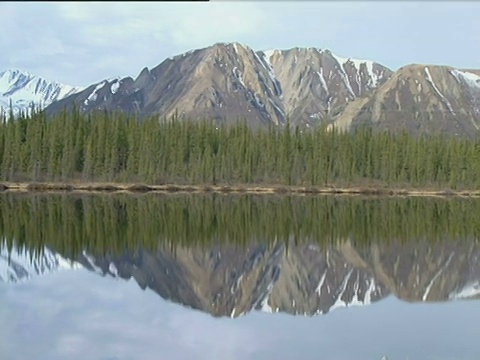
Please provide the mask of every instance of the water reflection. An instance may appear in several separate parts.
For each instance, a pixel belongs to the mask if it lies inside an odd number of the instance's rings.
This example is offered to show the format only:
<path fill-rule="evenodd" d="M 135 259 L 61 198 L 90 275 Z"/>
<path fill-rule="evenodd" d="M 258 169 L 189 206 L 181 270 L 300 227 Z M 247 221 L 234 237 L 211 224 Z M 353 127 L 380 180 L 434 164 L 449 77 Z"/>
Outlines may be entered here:
<path fill-rule="evenodd" d="M 163 358 L 248 358 L 317 359 L 314 349 L 321 348 L 329 358 L 380 359 L 384 354 L 430 358 L 476 358 L 480 355 L 475 345 L 478 332 L 474 325 L 480 318 L 480 302 L 474 301 L 480 297 L 480 245 L 478 241 L 480 203 L 471 199 L 375 199 L 323 197 L 287 197 L 200 195 L 159 196 L 155 195 L 129 196 L 16 195 L 3 193 L 0 197 L 0 235 L 3 239 L 0 254 L 0 278 L 8 284 L 0 285 L 0 329 L 6 339 L 0 345 L 11 358 L 38 358 L 33 352 L 45 354 L 41 359 L 79 358 L 79 353 L 94 359 L 155 358 L 155 343 L 167 350 Z M 16 357 L 13 345 L 32 340 L 36 345 Z M 142 340 L 126 345 L 128 336 L 134 335 Z M 216 323 L 219 318 L 232 317 L 234 322 Z M 98 356 L 103 345 L 110 357 Z M 420 338 L 414 336 L 410 329 L 420 330 Z M 396 346 L 396 340 L 412 346 Z M 43 334 L 47 327 L 53 332 L 48 336 Z M 225 336 L 226 342 L 219 343 L 218 336 Z M 323 319 L 314 324 L 305 319 Z M 357 310 L 336 310 L 356 306 Z M 380 343 L 366 344 L 376 338 Z M 77 271 L 59 271 L 73 268 Z"/>
<path fill-rule="evenodd" d="M 479 298 L 480 294 L 480 245 L 476 240 L 477 226 L 470 216 L 477 212 L 478 203 L 472 200 L 418 199 L 369 199 L 324 197 L 316 198 L 213 196 L 102 196 L 20 196 L 7 194 L 2 197 L 2 219 L 0 231 L 5 239 L 1 256 L 3 267 L 0 273 L 4 281 L 22 280 L 31 274 L 49 272 L 59 267 L 83 267 L 98 274 L 127 279 L 133 278 L 142 289 L 149 288 L 164 298 L 218 316 L 238 317 L 253 310 L 309 315 L 324 314 L 339 307 L 367 305 L 392 294 L 400 299 L 413 302 Z M 385 227 L 384 223 L 401 225 Z"/>
<path fill-rule="evenodd" d="M 163 300 L 150 290 L 140 291 L 135 281 L 117 281 L 83 270 L 63 271 L 5 288 L 0 285 L 0 353 L 3 359 L 16 360 L 32 359 L 39 360 L 121 359 L 172 360 L 207 359 L 277 359 L 288 360 L 339 359 L 380 360 L 385 354 L 390 359 L 478 359 L 480 355 L 478 344 L 479 301 L 461 301 L 426 304 L 405 304 L 390 297 L 371 306 L 352 309 L 339 309 L 327 315 L 311 317 L 256 312 L 234 319 L 227 318 L 219 319 L 199 311 L 194 311 Z"/>

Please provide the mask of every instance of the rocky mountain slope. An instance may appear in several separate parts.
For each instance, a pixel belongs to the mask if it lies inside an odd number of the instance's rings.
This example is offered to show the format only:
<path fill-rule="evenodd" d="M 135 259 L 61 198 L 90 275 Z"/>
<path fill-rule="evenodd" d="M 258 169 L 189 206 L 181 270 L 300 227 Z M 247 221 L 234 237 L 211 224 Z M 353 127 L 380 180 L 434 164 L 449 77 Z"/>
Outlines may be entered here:
<path fill-rule="evenodd" d="M 398 70 L 383 84 L 376 89 L 370 96 L 350 102 L 343 112 L 336 117 L 333 126 L 343 129 L 351 129 L 365 125 L 370 126 L 377 130 L 389 130 L 395 132 L 405 130 L 415 134 L 428 133 L 436 133 L 466 137 L 472 137 L 480 135 L 480 70 L 463 70 L 445 66 L 419 65 L 409 65 Z"/>
<path fill-rule="evenodd" d="M 391 294 L 406 301 L 417 302 L 447 301 L 458 299 L 480 299 L 480 246 L 473 241 L 443 241 L 433 244 L 422 241 L 406 243 L 374 243 L 368 246 L 356 246 L 348 240 L 323 249 L 311 244 L 285 246 L 285 242 L 270 246 L 254 244 L 244 247 L 232 245 L 213 246 L 209 248 L 179 246 L 174 249 L 161 248 L 154 252 L 141 249 L 114 256 L 97 256 L 84 252 L 72 262 L 48 249 L 32 256 L 26 251 L 13 251 L 9 258 L 6 247 L 1 249 L 0 256 L 0 276 L 3 281 L 16 282 L 41 274 L 55 271 L 82 267 L 101 275 L 128 279 L 133 277 L 142 289 L 150 288 L 165 299 L 218 316 L 238 317 L 251 311 L 282 312 L 299 315 L 325 314 L 340 307 L 364 306 L 380 300 Z"/>
<path fill-rule="evenodd" d="M 385 67 L 372 61 L 343 58 L 336 55 L 329 50 L 323 50 L 312 48 L 295 48 L 290 50 L 276 50 L 264 52 L 264 57 L 270 63 L 283 90 L 283 104 L 285 111 L 290 117 L 293 123 L 314 123 L 323 118 L 326 113 L 338 111 L 344 107 L 347 103 L 361 97 L 368 95 L 391 76 L 392 71 Z"/>
<path fill-rule="evenodd" d="M 75 107 L 85 112 L 104 109 L 137 114 L 141 117 L 153 115 L 166 118 L 177 112 L 191 120 L 208 119 L 233 122 L 245 118 L 251 126 L 273 125 L 282 126 L 289 120 L 291 124 L 311 127 L 325 122 L 340 129 L 350 130 L 367 125 L 377 130 L 408 131 L 415 134 L 436 133 L 458 136 L 475 137 L 480 135 L 480 70 L 457 69 L 447 66 L 413 64 L 405 66 L 394 72 L 382 65 L 372 61 L 343 58 L 328 50 L 312 48 L 295 48 L 287 50 L 254 51 L 250 47 L 237 43 L 218 43 L 209 47 L 195 50 L 167 59 L 152 69 L 144 68 L 135 80 L 130 77 L 105 80 L 82 89 L 54 83 L 16 71 L 8 71 L 0 74 L 0 106 L 6 107 L 11 98 L 16 109 L 22 109 L 32 101 L 46 103 L 48 114 Z"/>
<path fill-rule="evenodd" d="M 207 250 L 196 248 L 176 248 L 174 252 L 163 250 L 151 253 L 142 250 L 120 257 L 107 257 L 95 259 L 95 264 L 103 273 L 128 278 L 133 277 L 143 289 L 148 287 L 164 298 L 214 315 L 236 317 L 254 310 L 306 315 L 325 314 L 337 308 L 367 305 L 392 294 L 401 299 L 414 302 L 480 298 L 480 246 L 466 243 L 443 242 L 433 245 L 424 242 L 404 244 L 374 244 L 368 247 L 355 247 L 351 242 L 347 241 L 322 250 L 313 245 L 300 245 L 286 248 L 284 243 L 268 247 L 260 245 L 250 246 L 242 250 L 232 246 L 215 247 Z"/>
<path fill-rule="evenodd" d="M 326 257 L 320 255 L 317 249 L 308 246 L 292 250 L 288 257 L 283 243 L 271 248 L 260 246 L 249 247 L 243 251 L 233 246 L 218 247 L 204 251 L 200 249 L 176 249 L 175 254 L 164 250 L 152 253 L 141 250 L 121 258 L 113 258 L 109 257 L 96 259 L 95 266 L 102 268 L 105 274 L 112 274 L 109 270 L 113 263 L 120 277 L 125 278 L 133 277 L 142 288 L 149 287 L 164 298 L 217 316 L 227 316 L 236 317 L 254 310 L 269 312 L 283 311 L 293 314 L 311 315 L 328 312 L 338 307 L 368 304 L 383 297 L 385 288 L 381 284 L 377 284 L 370 274 L 346 264 L 336 251 L 328 252 Z"/>
<path fill-rule="evenodd" d="M 65 108 L 70 109 L 75 105 L 84 112 L 99 109 L 117 110 L 144 116 L 154 114 L 169 117 L 177 111 L 193 120 L 203 118 L 234 121 L 238 118 L 246 118 L 251 125 L 270 124 L 283 125 L 289 117 L 292 124 L 314 124 L 324 117 L 326 112 L 338 110 L 354 99 L 367 95 L 388 79 L 393 72 L 382 65 L 369 61 L 341 58 L 330 51 L 311 48 L 296 48 L 288 50 L 256 51 L 247 46 L 236 43 L 218 43 L 206 48 L 196 50 L 167 59 L 153 69 L 144 68 L 135 80 L 129 77 L 110 81 L 106 80 L 88 87 L 83 91 L 56 102 L 46 110 L 53 113 Z"/>
<path fill-rule="evenodd" d="M 16 69 L 0 71 L 0 108 L 3 112 L 8 114 L 11 102 L 14 112 L 18 114 L 21 111 L 29 111 L 32 103 L 43 108 L 55 101 L 62 99 L 79 91 L 84 90 L 80 87 L 76 87 L 63 84 L 30 74 L 30 73 Z"/>

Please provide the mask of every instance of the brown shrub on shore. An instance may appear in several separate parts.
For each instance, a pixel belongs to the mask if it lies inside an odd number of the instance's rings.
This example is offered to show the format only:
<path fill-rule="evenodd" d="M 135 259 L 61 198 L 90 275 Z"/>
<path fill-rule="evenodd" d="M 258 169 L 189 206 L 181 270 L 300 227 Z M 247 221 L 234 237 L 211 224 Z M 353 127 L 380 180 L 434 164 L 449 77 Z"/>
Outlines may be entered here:
<path fill-rule="evenodd" d="M 190 192 L 194 192 L 199 191 L 199 188 L 194 186 L 184 186 L 183 191 Z"/>
<path fill-rule="evenodd" d="M 26 189 L 29 191 L 71 191 L 75 190 L 74 186 L 73 185 L 65 184 L 43 183 L 33 182 L 35 183 L 31 183 L 27 184 Z"/>
<path fill-rule="evenodd" d="M 447 196 L 451 196 L 455 195 L 455 192 L 451 189 L 444 189 L 443 191 L 439 192 L 439 195 Z"/>
<path fill-rule="evenodd" d="M 109 192 L 121 190 L 120 188 L 110 184 L 104 184 L 100 185 L 96 185 L 92 186 L 91 190 L 98 191 L 104 191 Z"/>
<path fill-rule="evenodd" d="M 73 185 L 58 183 L 40 183 L 34 182 L 36 183 L 31 183 L 27 184 L 26 189 L 29 191 L 73 191 L 74 189 Z"/>
<path fill-rule="evenodd" d="M 308 186 L 310 187 L 305 187 L 303 190 L 304 193 L 309 194 L 315 194 L 320 193 L 320 190 L 317 188 L 313 186 Z"/>
<path fill-rule="evenodd" d="M 148 192 L 153 190 L 152 188 L 146 185 L 142 184 L 135 184 L 128 187 L 127 190 L 133 192 Z"/>
<path fill-rule="evenodd" d="M 29 191 L 44 191 L 49 189 L 48 184 L 44 183 L 29 183 L 28 185 L 27 183 L 26 189 Z"/>
<path fill-rule="evenodd" d="M 165 191 L 172 192 L 177 192 L 182 191 L 182 188 L 176 185 L 169 185 L 165 186 Z"/>
<path fill-rule="evenodd" d="M 380 195 L 385 193 L 385 191 L 381 189 L 375 188 L 361 188 L 363 189 L 359 189 L 358 193 L 364 195 Z"/>
<path fill-rule="evenodd" d="M 218 191 L 223 192 L 225 193 L 234 191 L 232 187 L 226 185 L 221 187 L 218 190 Z"/>
<path fill-rule="evenodd" d="M 284 194 L 289 192 L 288 188 L 284 187 L 276 187 L 274 190 L 274 192 L 280 194 Z"/>

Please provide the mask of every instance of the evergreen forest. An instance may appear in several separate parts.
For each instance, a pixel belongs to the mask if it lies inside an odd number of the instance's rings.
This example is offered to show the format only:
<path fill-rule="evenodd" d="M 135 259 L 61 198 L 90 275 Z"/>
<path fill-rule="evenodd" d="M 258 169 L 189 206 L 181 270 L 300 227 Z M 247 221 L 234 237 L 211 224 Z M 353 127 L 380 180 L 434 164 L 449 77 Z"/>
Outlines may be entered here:
<path fill-rule="evenodd" d="M 48 117 L 45 112 L 32 110 L 31 115 L 3 116 L 0 120 L 0 181 L 21 182 L 65 182 L 69 181 L 199 185 L 204 184 L 218 185 L 239 184 L 316 186 L 350 186 L 369 185 L 390 187 L 399 186 L 463 189 L 479 189 L 480 159 L 480 141 L 435 135 L 414 136 L 407 133 L 374 132 L 366 127 L 353 132 L 327 131 L 323 125 L 311 130 L 288 126 L 253 129 L 245 122 L 239 121 L 233 125 L 211 121 L 185 121 L 176 116 L 168 119 L 152 117 L 140 120 L 127 114 L 102 111 L 84 114 L 75 109 L 69 112 L 64 111 Z"/>
<path fill-rule="evenodd" d="M 278 243 L 297 245 L 317 244 L 323 250 L 328 245 L 349 241 L 356 246 L 373 244 L 430 243 L 446 241 L 452 244 L 457 241 L 475 244 L 480 234 L 480 204 L 475 198 L 462 198 L 380 197 L 320 196 L 301 196 L 209 194 L 90 194 L 0 193 L 0 236 L 9 252 L 13 249 L 30 249 L 33 253 L 42 251 L 45 246 L 73 258 L 85 250 L 95 255 L 118 254 L 143 248 L 154 252 L 161 247 L 174 250 L 176 246 L 195 247 L 207 247 L 232 244 L 247 247 L 253 244 L 264 244 L 268 246 Z"/>

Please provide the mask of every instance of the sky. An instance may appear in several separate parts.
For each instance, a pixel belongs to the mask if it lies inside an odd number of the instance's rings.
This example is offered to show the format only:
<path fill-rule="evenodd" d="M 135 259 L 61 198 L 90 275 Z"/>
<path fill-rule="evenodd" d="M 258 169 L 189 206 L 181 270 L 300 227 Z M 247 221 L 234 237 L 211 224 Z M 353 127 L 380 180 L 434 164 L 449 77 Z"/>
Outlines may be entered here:
<path fill-rule="evenodd" d="M 148 360 L 152 359 L 175 360 L 214 360 L 293 359 L 314 360 L 327 358 L 331 360 L 356 359 L 381 360 L 385 354 L 390 359 L 478 359 L 480 355 L 478 344 L 478 323 L 480 319 L 480 301 L 457 301 L 422 304 L 403 302 L 390 297 L 366 306 L 336 309 L 324 315 L 310 316 L 292 316 L 287 314 L 252 312 L 234 319 L 220 318 L 164 300 L 151 290 L 143 291 L 134 280 L 113 279 L 80 269 L 61 271 L 16 284 L 0 283 L 0 353 L 5 359 L 68 360 L 94 359 L 99 360 Z"/>
<path fill-rule="evenodd" d="M 449 65 L 460 68 L 480 69 L 480 1 L 440 1 L 352 1 L 238 1 L 214 0 L 210 2 L 97 2 L 93 3 L 61 2 L 0 2 L 0 23 L 2 27 L 0 34 L 0 71 L 15 68 L 71 85 L 86 86 L 111 77 L 137 76 L 144 67 L 153 68 L 167 58 L 190 50 L 209 46 L 219 42 L 240 42 L 256 50 L 285 49 L 296 47 L 313 47 L 329 49 L 339 56 L 373 60 L 395 70 L 404 65 L 415 63 Z"/>

